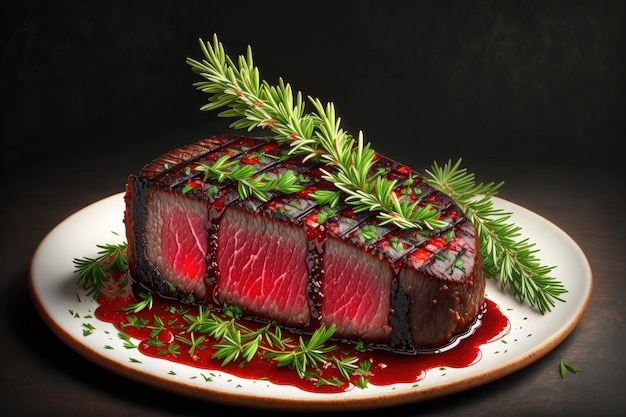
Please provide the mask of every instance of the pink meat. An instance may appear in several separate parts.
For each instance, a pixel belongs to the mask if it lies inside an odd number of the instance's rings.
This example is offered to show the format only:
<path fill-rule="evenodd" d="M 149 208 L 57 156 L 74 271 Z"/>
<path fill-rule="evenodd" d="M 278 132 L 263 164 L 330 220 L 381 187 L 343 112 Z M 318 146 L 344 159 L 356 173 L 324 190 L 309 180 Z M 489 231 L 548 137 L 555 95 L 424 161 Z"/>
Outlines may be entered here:
<path fill-rule="evenodd" d="M 306 265 L 307 247 L 305 234 L 302 228 L 297 228 L 287 224 L 281 224 L 237 210 L 226 210 L 221 219 L 217 237 L 219 243 L 216 257 L 220 278 L 215 291 L 217 302 L 244 307 L 246 312 L 255 316 L 270 317 L 287 326 L 302 326 L 307 324 L 310 314 L 307 296 L 308 270 Z"/>
<path fill-rule="evenodd" d="M 321 288 L 321 292 L 323 299 L 321 306 L 321 321 L 328 326 L 334 323 L 337 327 L 336 334 L 341 337 L 352 338 L 358 337 L 365 342 L 387 340 L 392 330 L 389 323 L 390 305 L 390 291 L 393 274 L 388 264 L 380 262 L 379 258 L 369 255 L 364 257 L 361 250 L 342 241 L 331 237 L 326 243 L 324 262 L 324 278 Z"/>
<path fill-rule="evenodd" d="M 206 290 L 203 278 L 207 267 L 206 258 L 208 246 L 204 225 L 207 217 L 206 206 L 202 201 L 188 199 L 182 202 L 173 203 L 179 198 L 173 193 L 156 189 L 150 196 L 146 205 L 146 230 L 152 231 L 149 235 L 155 244 L 147 246 L 147 257 L 158 269 L 168 276 L 171 284 L 176 287 L 178 291 L 192 296 L 197 299 L 204 299 Z"/>
<path fill-rule="evenodd" d="M 449 197 L 429 186 L 418 172 L 377 154 L 375 170 L 396 181 L 398 194 L 405 194 L 420 204 L 431 204 L 449 225 L 435 230 L 402 229 L 377 222 L 373 213 L 353 211 L 343 202 L 331 209 L 310 198 L 310 192 L 332 186 L 322 180 L 318 162 L 289 157 L 289 144 L 278 144 L 262 139 L 231 135 L 212 137 L 174 150 L 147 164 L 138 175 L 130 175 L 127 186 L 125 220 L 129 251 L 129 271 L 139 285 L 159 294 L 216 309 L 229 305 L 240 306 L 247 316 L 310 332 L 321 324 L 337 326 L 335 336 L 407 353 L 440 346 L 471 327 L 483 309 L 485 280 L 481 264 L 477 234 L 471 222 Z M 252 197 L 241 199 L 235 183 L 204 179 L 196 167 L 211 164 L 225 155 L 242 164 L 253 166 L 258 174 L 274 176 L 289 170 L 299 175 L 303 188 L 301 192 L 286 194 L 271 192 L 262 201 Z"/>

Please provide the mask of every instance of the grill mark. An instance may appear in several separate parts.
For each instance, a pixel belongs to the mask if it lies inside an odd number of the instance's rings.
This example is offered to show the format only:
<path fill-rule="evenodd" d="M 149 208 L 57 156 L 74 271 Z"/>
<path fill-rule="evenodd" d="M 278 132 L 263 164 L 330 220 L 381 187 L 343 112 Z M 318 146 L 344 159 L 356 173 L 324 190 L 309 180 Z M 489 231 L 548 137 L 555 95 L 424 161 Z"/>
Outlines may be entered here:
<path fill-rule="evenodd" d="M 392 225 L 381 227 L 373 222 L 375 213 L 371 212 L 353 213 L 352 209 L 344 203 L 340 204 L 336 214 L 321 226 L 327 229 L 321 231 L 307 225 L 308 216 L 316 215 L 327 208 L 315 203 L 303 210 L 281 216 L 277 216 L 271 209 L 276 204 L 287 205 L 294 202 L 306 200 L 303 194 L 296 193 L 287 196 L 274 193 L 268 193 L 268 201 L 262 202 L 252 197 L 242 202 L 231 181 L 207 181 L 203 187 L 191 191 L 188 196 L 206 200 L 210 212 L 206 227 L 207 236 L 217 236 L 223 210 L 227 207 L 239 208 L 249 212 L 271 214 L 272 220 L 282 220 L 305 228 L 308 240 L 309 298 L 312 318 L 319 318 L 318 311 L 321 304 L 314 297 L 323 273 L 317 263 L 323 257 L 325 240 L 332 222 L 355 223 L 341 230 L 335 235 L 348 244 L 352 244 L 378 256 L 382 253 L 381 244 L 388 241 L 390 236 L 400 235 L 405 237 L 406 242 L 412 240 L 396 227 Z M 181 161 L 175 166 L 163 172 L 144 179 L 146 183 L 154 183 L 172 189 L 180 189 L 191 179 L 201 177 L 204 173 L 182 176 L 186 167 L 195 163 L 208 162 L 207 156 L 242 143 L 239 136 L 232 136 L 225 142 L 208 150 L 198 145 L 206 151 Z M 428 240 L 418 238 L 416 242 L 392 261 L 393 271 L 390 321 L 393 327 L 405 328 L 409 322 L 408 316 L 409 312 L 407 295 L 398 283 L 398 275 L 402 266 L 410 264 L 410 257 L 426 245 Z M 433 188 L 419 180 L 414 186 L 423 191 L 417 198 L 425 204 L 429 203 L 439 210 L 448 209 L 451 205 L 451 201 L 436 195 Z M 208 286 L 213 285 L 219 278 L 214 255 L 217 242 L 210 242 L 207 257 L 208 268 L 205 280 Z M 408 169 L 380 155 L 375 164 L 376 169 L 386 166 L 388 178 L 404 179 L 397 168 Z M 377 228 L 378 239 L 367 244 L 356 237 L 365 224 L 374 224 Z M 394 331 L 390 342 L 401 348 L 411 349 L 410 337 L 403 333 Z M 254 175 L 261 175 L 276 169 L 285 169 L 286 163 L 272 159 Z M 456 232 L 467 235 L 464 231 L 464 226 L 468 221 L 461 213 L 446 229 L 455 228 Z M 320 166 L 309 162 L 295 167 L 294 171 L 300 174 L 312 173 Z M 447 245 L 438 251 L 432 251 L 428 260 L 421 267 L 416 269 L 416 273 L 424 273 L 435 260 L 436 253 L 446 250 Z M 268 143 L 263 141 L 247 150 L 237 148 L 234 158 L 241 159 L 248 151 L 260 149 Z M 312 175 L 309 190 L 329 186 Z M 217 186 L 220 192 L 214 197 L 207 197 L 205 189 L 210 186 Z M 403 186 L 402 181 L 397 181 L 395 190 Z M 280 146 L 276 149 L 286 150 L 286 146 Z M 440 234 L 444 230 L 438 230 L 433 233 Z"/>

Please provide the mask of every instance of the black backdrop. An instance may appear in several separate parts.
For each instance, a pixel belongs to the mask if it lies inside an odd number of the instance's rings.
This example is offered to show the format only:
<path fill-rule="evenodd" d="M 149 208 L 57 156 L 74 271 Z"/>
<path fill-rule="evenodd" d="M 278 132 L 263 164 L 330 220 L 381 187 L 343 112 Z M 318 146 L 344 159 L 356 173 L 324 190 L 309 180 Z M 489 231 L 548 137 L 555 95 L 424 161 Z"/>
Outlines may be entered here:
<path fill-rule="evenodd" d="M 395 1 L 236 2 L 192 1 L 4 1 L 0 7 L 1 59 L 0 72 L 0 164 L 3 182 L 0 210 L 0 366 L 2 407 L 12 415 L 56 415 L 55 406 L 72 414 L 111 415 L 124 409 L 130 415 L 197 415 L 199 410 L 231 413 L 231 408 L 209 406 L 163 394 L 163 405 L 141 399 L 155 393 L 118 378 L 81 359 L 49 332 L 32 307 L 26 284 L 30 259 L 41 239 L 61 220 L 92 202 L 123 190 L 128 174 L 167 150 L 228 130 L 228 121 L 198 110 L 208 98 L 191 86 L 198 79 L 184 62 L 187 57 L 200 58 L 199 37 L 208 39 L 216 32 L 232 57 L 242 53 L 250 43 L 263 78 L 274 84 L 280 76 L 305 94 L 334 102 L 347 130 L 354 134 L 362 130 L 375 149 L 418 170 L 459 157 L 483 181 L 506 181 L 501 196 L 550 218 L 572 235 L 590 257 L 598 282 L 590 308 L 577 332 L 544 360 L 496 384 L 450 398 L 393 410 L 401 415 L 481 415 L 485 408 L 495 415 L 515 415 L 547 406 L 553 414 L 616 415 L 625 408 L 622 392 L 624 331 L 623 274 L 625 224 L 621 145 L 624 135 L 624 5 L 616 1 L 431 3 Z M 584 373 L 561 381 L 555 366 L 563 356 L 584 368 Z"/>
<path fill-rule="evenodd" d="M 433 162 L 462 157 L 472 168 L 474 154 L 497 165 L 497 157 L 507 152 L 532 165 L 533 160 L 573 161 L 590 166 L 607 163 L 624 131 L 623 7 L 614 2 L 469 2 L 461 4 L 385 1 L 317 2 L 163 2 L 5 2 L 2 7 L 2 149 L 11 164 L 19 163 L 36 149 L 59 156 L 82 154 L 83 150 L 106 146 L 132 149 L 139 165 L 160 152 L 227 129 L 228 122 L 198 110 L 207 97 L 190 86 L 197 78 L 185 64 L 185 57 L 201 57 L 197 38 L 209 39 L 216 32 L 233 58 L 251 45 L 263 78 L 274 84 L 280 76 L 306 95 L 334 102 L 345 128 L 354 135 L 361 129 L 374 148 L 419 170 Z"/>

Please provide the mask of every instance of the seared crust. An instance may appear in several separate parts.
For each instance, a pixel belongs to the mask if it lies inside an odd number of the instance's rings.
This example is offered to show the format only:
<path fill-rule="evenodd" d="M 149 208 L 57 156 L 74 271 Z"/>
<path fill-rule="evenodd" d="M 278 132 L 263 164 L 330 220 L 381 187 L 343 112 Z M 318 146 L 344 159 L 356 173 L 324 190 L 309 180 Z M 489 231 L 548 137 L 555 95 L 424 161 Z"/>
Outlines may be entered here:
<path fill-rule="evenodd" d="M 440 218 L 448 222 L 448 226 L 435 230 L 402 230 L 392 225 L 380 226 L 372 212 L 356 213 L 342 201 L 333 209 L 319 205 L 307 195 L 313 190 L 333 187 L 320 179 L 319 165 L 296 157 L 281 159 L 290 148 L 263 139 L 229 135 L 208 138 L 176 149 L 147 164 L 138 175 L 130 175 L 127 187 L 125 219 L 129 249 L 130 272 L 140 284 L 163 295 L 188 300 L 192 297 L 196 302 L 217 308 L 224 299 L 236 305 L 238 298 L 222 292 L 220 270 L 217 262 L 219 246 L 218 231 L 225 211 L 231 212 L 233 220 L 252 214 L 262 219 L 260 225 L 303 228 L 308 241 L 305 262 L 308 269 L 308 321 L 300 317 L 296 320 L 303 331 L 309 331 L 322 323 L 329 324 L 339 321 L 336 335 L 356 340 L 362 340 L 394 350 L 408 352 L 445 345 L 453 337 L 469 329 L 483 309 L 485 283 L 476 232 L 471 222 L 449 197 L 429 186 L 420 174 L 379 154 L 374 168 L 398 184 L 397 192 L 409 195 L 421 204 L 430 204 L 440 212 Z M 148 230 L 145 225 L 159 229 L 160 218 L 150 219 L 155 213 L 147 203 L 150 197 L 163 193 L 169 196 L 166 205 L 175 205 L 176 199 L 191 199 L 206 204 L 206 217 L 204 233 L 208 242 L 204 291 L 185 290 L 175 272 L 167 272 L 158 267 L 159 247 L 152 248 L 158 240 L 150 237 L 159 230 Z M 224 154 L 247 161 L 262 152 L 270 157 L 252 162 L 259 172 L 277 175 L 286 170 L 293 170 L 302 177 L 303 191 L 287 195 L 269 192 L 266 203 L 251 197 L 241 201 L 235 183 L 199 180 L 202 174 L 192 168 L 210 163 Z M 372 316 L 362 317 L 363 311 L 353 309 L 354 319 L 338 311 L 348 307 L 330 286 L 322 290 L 325 282 L 332 281 L 344 286 L 352 283 L 377 289 L 376 295 L 358 294 L 369 302 L 386 303 L 370 309 Z M 292 326 L 294 322 L 272 307 L 254 308 L 249 299 L 240 305 L 251 316 Z M 374 262 L 355 277 L 340 266 L 356 253 L 363 262 Z M 368 327 L 365 322 L 376 323 L 375 328 Z M 198 288 L 185 282 L 186 288 Z"/>

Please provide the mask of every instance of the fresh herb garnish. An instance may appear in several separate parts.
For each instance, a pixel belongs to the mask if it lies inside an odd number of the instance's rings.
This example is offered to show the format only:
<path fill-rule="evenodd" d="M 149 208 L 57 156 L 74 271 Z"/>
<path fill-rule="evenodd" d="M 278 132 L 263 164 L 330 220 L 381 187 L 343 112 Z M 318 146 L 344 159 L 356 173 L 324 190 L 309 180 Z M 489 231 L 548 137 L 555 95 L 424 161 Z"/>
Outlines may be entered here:
<path fill-rule="evenodd" d="M 153 302 L 153 297 L 151 292 L 145 293 L 141 292 L 139 295 L 142 300 L 135 303 L 129 305 L 123 309 L 126 312 L 138 312 L 145 309 L 151 309 Z"/>
<path fill-rule="evenodd" d="M 521 228 L 510 222 L 511 213 L 494 207 L 491 197 L 496 195 L 503 183 L 475 183 L 475 177 L 464 168 L 460 168 L 461 158 L 454 164 L 450 161 L 441 167 L 436 162 L 426 173 L 431 176 L 425 180 L 431 185 L 450 196 L 459 206 L 473 223 L 478 235 L 485 276 L 499 279 L 501 286 L 510 288 L 514 296 L 522 302 L 527 301 L 532 306 L 536 306 L 542 314 L 555 306 L 555 300 L 564 301 L 559 297 L 567 291 L 561 283 L 549 274 L 556 267 L 542 265 L 536 256 L 537 250 L 534 244 L 527 239 L 519 240 Z"/>
<path fill-rule="evenodd" d="M 243 366 L 250 361 L 257 355 L 261 355 L 264 359 L 271 360 L 279 367 L 287 367 L 295 370 L 300 378 L 313 378 L 317 368 L 331 362 L 335 364 L 340 374 L 348 381 L 353 374 L 366 375 L 366 370 L 363 365 L 357 367 L 354 363 L 358 360 L 353 357 L 342 357 L 331 353 L 337 351 L 337 345 L 327 344 L 335 331 L 334 325 L 328 328 L 322 325 L 308 338 L 301 337 L 296 341 L 289 337 L 284 337 L 280 327 L 272 323 L 268 324 L 257 329 L 252 329 L 244 325 L 239 320 L 242 314 L 240 307 L 224 306 L 221 316 L 200 306 L 197 315 L 187 313 L 183 317 L 188 324 L 186 332 L 190 334 L 197 333 L 202 335 L 188 338 L 176 338 L 193 349 L 206 337 L 210 337 L 218 342 L 212 346 L 216 350 L 211 358 L 221 361 L 222 367 L 238 360 L 238 366 Z"/>
<path fill-rule="evenodd" d="M 575 374 L 576 373 L 582 372 L 582 369 L 576 367 L 562 360 L 560 360 L 559 365 L 559 372 L 562 379 L 565 378 L 567 371 L 568 371 Z"/>
<path fill-rule="evenodd" d="M 87 290 L 87 295 L 93 294 L 95 299 L 100 295 L 100 291 L 104 286 L 105 281 L 110 277 L 110 272 L 126 272 L 128 261 L 124 253 L 127 247 L 127 243 L 98 245 L 96 246 L 101 249 L 96 258 L 85 257 L 81 258 L 74 258 L 73 262 L 75 266 L 75 270 L 79 275 L 78 285 L 82 285 L 83 289 Z"/>
<path fill-rule="evenodd" d="M 199 90 L 211 95 L 201 110 L 213 110 L 226 107 L 218 116 L 238 118 L 230 126 L 239 129 L 269 128 L 273 132 L 275 140 L 280 143 L 290 143 L 290 155 L 304 155 L 304 160 L 313 159 L 323 161 L 326 165 L 322 177 L 334 184 L 337 190 L 317 190 L 310 195 L 321 204 L 336 204 L 342 191 L 346 194 L 345 202 L 354 206 L 355 211 L 377 211 L 379 220 L 382 224 L 393 223 L 402 228 L 437 228 L 448 224 L 436 218 L 440 214 L 432 206 L 414 202 L 407 198 L 400 198 L 394 191 L 397 181 L 385 179 L 381 174 L 370 175 L 376 154 L 368 144 L 364 145 L 362 131 L 356 140 L 340 127 L 340 118 L 336 117 L 333 103 L 322 104 L 321 100 L 309 98 L 316 112 L 305 114 L 305 105 L 300 92 L 294 93 L 289 84 L 280 79 L 277 87 L 259 79 L 259 70 L 254 65 L 250 46 L 246 56 L 239 56 L 237 64 L 225 54 L 223 46 L 215 34 L 212 43 L 199 40 L 205 58 L 201 62 L 190 58 L 186 59 L 191 69 L 206 80 L 193 84 Z"/>
<path fill-rule="evenodd" d="M 297 183 L 300 179 L 297 174 L 290 170 L 277 176 L 272 178 L 266 174 L 254 175 L 258 172 L 255 167 L 251 165 L 241 165 L 239 161 L 230 159 L 229 155 L 225 155 L 210 165 L 200 164 L 194 169 L 198 171 L 204 172 L 204 182 L 210 179 L 222 182 L 227 179 L 237 183 L 238 191 L 242 199 L 254 196 L 261 201 L 267 201 L 266 193 L 270 191 L 275 190 L 288 194 L 300 191 L 303 187 Z"/>
<path fill-rule="evenodd" d="M 325 345 L 335 332 L 335 324 L 328 328 L 324 324 L 316 329 L 312 335 L 307 339 L 300 337 L 297 344 L 293 344 L 288 341 L 282 344 L 284 349 L 265 349 L 269 352 L 264 357 L 274 360 L 279 367 L 289 367 L 295 369 L 300 377 L 304 379 L 307 369 L 310 367 L 314 368 L 326 364 L 328 360 L 327 354 L 337 349 L 336 345 Z M 342 370 L 342 375 L 347 372 L 345 366 Z"/>
<path fill-rule="evenodd" d="M 230 127 L 251 129 L 269 127 L 279 143 L 290 143 L 290 153 L 318 159 L 327 164 L 323 177 L 333 183 L 338 190 L 318 190 L 310 195 L 320 203 L 334 206 L 339 200 L 341 191 L 346 194 L 345 202 L 353 205 L 355 211 L 379 211 L 378 218 L 381 224 L 392 223 L 401 228 L 433 228 L 445 226 L 445 222 L 437 219 L 437 210 L 411 201 L 401 192 L 399 197 L 394 191 L 397 182 L 386 180 L 380 172 L 371 174 L 375 153 L 368 144 L 364 146 L 362 132 L 356 140 L 341 128 L 332 102 L 325 106 L 317 99 L 309 98 L 317 112 L 306 114 L 301 92 L 294 93 L 289 84 L 280 79 L 277 87 L 260 80 L 259 69 L 253 64 L 252 49 L 248 47 L 246 56 L 239 56 L 236 64 L 224 51 L 223 47 L 215 34 L 212 43 L 199 41 L 205 58 L 201 62 L 188 57 L 187 62 L 193 70 L 206 80 L 193 84 L 198 89 L 211 95 L 201 110 L 213 110 L 226 107 L 218 116 L 238 118 Z M 477 230 L 486 276 L 498 278 L 502 287 L 510 287 L 516 298 L 538 308 L 543 314 L 555 305 L 555 300 L 563 301 L 559 296 L 567 291 L 561 283 L 549 275 L 555 267 L 541 265 L 535 255 L 535 245 L 526 239 L 518 240 L 520 228 L 507 222 L 510 214 L 494 208 L 491 199 L 503 183 L 475 184 L 473 175 L 459 168 L 460 160 L 454 165 L 450 162 L 440 168 L 435 162 L 430 171 L 425 171 L 432 177 L 426 181 L 448 195 L 462 208 Z"/>
<path fill-rule="evenodd" d="M 196 350 L 207 348 L 201 343 L 208 338 L 215 340 L 213 359 L 220 361 L 222 366 L 239 360 L 239 366 L 243 366 L 257 355 L 274 362 L 277 366 L 294 369 L 300 378 L 316 379 L 318 384 L 331 383 L 318 377 L 320 367 L 331 363 L 336 366 L 340 374 L 346 381 L 350 381 L 351 375 L 359 375 L 357 386 L 366 387 L 369 366 L 366 362 L 356 365 L 357 357 L 347 357 L 337 350 L 337 346 L 329 342 L 335 331 L 335 326 L 327 327 L 322 325 L 309 337 L 301 337 L 296 341 L 289 337 L 284 337 L 281 328 L 272 322 L 255 330 L 245 326 L 241 320 L 243 313 L 241 307 L 224 305 L 219 315 L 198 305 L 196 314 L 191 313 L 189 309 L 170 307 L 168 311 L 178 313 L 188 325 L 182 327 L 184 334 L 176 335 L 175 339 L 178 343 L 165 344 L 158 339 L 158 335 L 166 328 L 162 318 L 154 314 L 152 320 L 140 319 L 134 313 L 153 308 L 153 293 L 142 293 L 138 301 L 121 308 L 126 314 L 126 322 L 120 324 L 121 328 L 150 328 L 148 345 L 162 348 L 159 352 L 160 356 L 170 355 L 176 358 L 180 353 L 181 345 L 186 347 L 189 354 L 193 356 Z M 127 270 L 128 260 L 125 255 L 126 243 L 118 245 L 98 245 L 102 250 L 97 258 L 75 258 L 74 261 L 78 266 L 75 272 L 79 274 L 78 282 L 96 298 L 114 272 L 123 273 Z M 124 346 L 129 349 L 137 347 L 128 334 L 121 332 L 117 335 L 125 341 Z M 357 352 L 366 351 L 365 345 L 361 341 L 354 346 Z M 89 335 L 93 329 L 85 329 L 84 336 Z M 332 383 L 341 385 L 346 382 L 337 380 Z"/>

